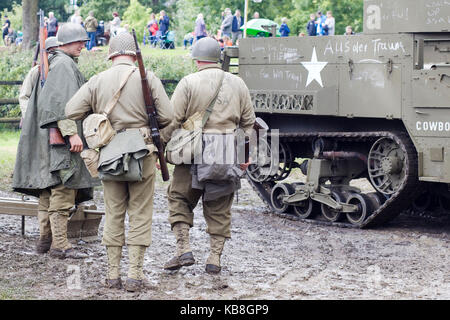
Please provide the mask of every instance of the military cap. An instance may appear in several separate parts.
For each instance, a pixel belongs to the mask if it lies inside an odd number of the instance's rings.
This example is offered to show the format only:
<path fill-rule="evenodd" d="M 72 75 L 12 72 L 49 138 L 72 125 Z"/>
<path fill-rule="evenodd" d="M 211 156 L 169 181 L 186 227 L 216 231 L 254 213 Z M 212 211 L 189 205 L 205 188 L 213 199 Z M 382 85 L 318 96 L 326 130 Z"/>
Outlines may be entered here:
<path fill-rule="evenodd" d="M 136 56 L 136 48 L 133 36 L 128 32 L 122 32 L 117 35 L 110 40 L 109 54 L 107 60 L 120 55 L 125 55 Z"/>
<path fill-rule="evenodd" d="M 75 23 L 64 23 L 59 29 L 56 36 L 58 41 L 61 45 L 63 45 L 75 42 L 88 41 L 89 39 L 87 33 L 83 27 L 79 24 Z"/>
<path fill-rule="evenodd" d="M 192 59 L 200 61 L 213 62 L 219 62 L 221 55 L 221 51 L 219 43 L 214 39 L 209 37 L 205 37 L 197 41 L 194 45 L 192 49 L 191 55 Z"/>

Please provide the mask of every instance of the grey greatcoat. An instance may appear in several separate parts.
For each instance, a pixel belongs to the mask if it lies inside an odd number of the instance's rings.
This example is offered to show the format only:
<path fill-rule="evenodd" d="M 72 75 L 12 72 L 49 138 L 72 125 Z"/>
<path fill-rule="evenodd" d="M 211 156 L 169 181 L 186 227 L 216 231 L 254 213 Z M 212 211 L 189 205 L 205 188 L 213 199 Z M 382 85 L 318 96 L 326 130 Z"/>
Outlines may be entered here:
<path fill-rule="evenodd" d="M 91 177 L 79 154 L 70 152 L 70 144 L 68 143 L 64 146 L 49 146 L 49 127 L 58 127 L 58 121 L 66 119 L 64 111 L 65 105 L 84 83 L 85 79 L 79 70 L 73 58 L 61 51 L 57 51 L 49 60 L 49 71 L 46 83 L 41 89 L 40 76 L 29 100 L 18 147 L 12 186 L 15 191 L 38 197 L 42 190 L 51 187 L 61 184 L 70 189 L 79 189 L 76 202 L 82 202 L 92 198 L 92 187 L 99 185 L 99 181 Z M 81 121 L 77 121 L 75 129 L 84 142 L 82 132 Z"/>

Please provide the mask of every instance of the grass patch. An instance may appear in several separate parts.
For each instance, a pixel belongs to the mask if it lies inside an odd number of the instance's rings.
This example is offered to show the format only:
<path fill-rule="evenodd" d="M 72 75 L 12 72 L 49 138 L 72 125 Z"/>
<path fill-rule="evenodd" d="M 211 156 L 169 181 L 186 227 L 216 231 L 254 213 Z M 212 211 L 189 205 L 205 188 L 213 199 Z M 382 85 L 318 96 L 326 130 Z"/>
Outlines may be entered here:
<path fill-rule="evenodd" d="M 10 190 L 10 186 L 12 181 L 12 173 L 13 173 L 16 156 L 17 148 L 20 136 L 20 131 L 8 130 L 0 131 L 0 189 L 5 190 Z"/>

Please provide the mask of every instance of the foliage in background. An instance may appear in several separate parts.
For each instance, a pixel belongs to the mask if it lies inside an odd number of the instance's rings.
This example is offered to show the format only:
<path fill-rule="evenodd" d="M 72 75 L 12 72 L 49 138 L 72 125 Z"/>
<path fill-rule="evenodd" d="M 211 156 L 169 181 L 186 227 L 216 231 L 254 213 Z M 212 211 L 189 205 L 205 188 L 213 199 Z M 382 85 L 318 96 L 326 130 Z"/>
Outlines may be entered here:
<path fill-rule="evenodd" d="M 3 9 L 2 16 L 3 18 L 5 14 L 6 14 L 11 22 L 11 26 L 14 30 L 19 31 L 17 30 L 22 30 L 22 7 L 21 5 L 16 3 L 17 2 L 13 2 L 8 10 L 8 8 Z M 4 20 L 1 21 L 4 22 Z"/>
<path fill-rule="evenodd" d="M 287 17 L 291 32 L 291 36 L 296 36 L 301 32 L 306 33 L 306 25 L 309 19 L 309 15 L 320 10 L 324 13 L 329 10 L 333 11 L 333 15 L 336 20 L 336 34 L 344 34 L 346 25 L 352 25 L 355 32 L 362 32 L 363 8 L 363 0 L 288 0 L 284 1 L 274 0 L 263 0 L 259 4 L 249 0 L 248 20 L 252 19 L 254 13 L 258 12 L 261 18 L 266 18 L 272 20 L 280 24 L 283 17 Z M 231 0 L 220 2 L 213 0 L 179 0 L 177 3 L 177 9 L 175 15 L 175 21 L 178 41 L 188 32 L 193 31 L 198 13 L 203 13 L 208 32 L 216 34 L 222 22 L 221 13 L 226 7 L 231 8 L 233 15 L 236 9 L 241 10 L 241 15 L 244 16 L 244 0 Z"/>
<path fill-rule="evenodd" d="M 0 73 L 2 81 L 8 81 L 23 80 L 30 69 L 32 64 L 33 54 L 31 51 L 14 52 L 9 50 L 1 53 L 0 56 Z M 5 105 L 0 107 L 0 117 L 20 117 L 20 109 L 18 105 Z M 5 98 L 18 98 L 20 86 L 0 86 L 0 97 Z"/>
<path fill-rule="evenodd" d="M 306 33 L 306 26 L 309 20 L 309 16 L 311 13 L 315 13 L 320 10 L 324 15 L 328 11 L 332 11 L 336 21 L 335 32 L 336 35 L 344 34 L 346 25 L 352 26 L 354 32 L 362 32 L 363 22 L 363 0 L 292 0 L 294 7 L 290 15 L 286 16 L 289 18 L 289 23 L 292 33 L 291 35 L 297 35 L 301 32 Z"/>
<path fill-rule="evenodd" d="M 171 55 L 166 54 L 167 50 L 142 48 L 144 53 L 144 64 L 148 70 L 152 71 L 161 79 L 172 79 L 179 80 L 186 75 L 196 71 L 188 54 L 183 49 L 170 50 Z M 5 51 L 0 53 L 0 72 L 1 76 L 0 80 L 5 81 L 23 80 L 30 69 L 32 63 L 33 51 L 23 51 L 15 52 Z M 83 49 L 79 62 L 79 68 L 88 80 L 94 75 L 105 70 L 111 66 L 111 62 L 106 59 L 107 53 L 107 49 L 105 46 L 103 52 L 87 52 Z M 20 109 L 18 105 L 8 105 L 4 106 L 0 106 L 0 117 L 20 117 Z M 20 86 L 0 86 L 0 97 L 5 98 L 18 98 Z M 173 93 L 175 85 L 167 85 L 166 90 L 169 96 Z"/>
<path fill-rule="evenodd" d="M 112 12 L 117 11 L 123 21 L 135 27 L 140 41 L 145 27 L 149 19 L 149 13 L 154 12 L 158 19 L 160 10 L 165 9 L 170 19 L 170 29 L 176 32 L 177 45 L 181 45 L 184 35 L 194 30 L 197 13 L 203 13 L 207 28 L 210 33 L 216 34 L 222 22 L 221 13 L 227 6 L 234 13 L 238 8 L 244 16 L 244 0 L 227 0 L 223 1 L 211 0 L 143 0 L 96 0 L 78 0 L 82 16 L 86 17 L 89 11 L 94 11 L 95 17 L 106 22 L 112 21 Z M 319 9 L 325 12 L 330 9 L 336 19 L 336 34 L 343 34 L 347 25 L 352 25 L 355 32 L 362 32 L 363 6 L 363 0 L 263 0 L 259 4 L 249 0 L 249 20 L 257 10 L 261 17 L 273 20 L 280 24 L 281 18 L 287 17 L 292 36 L 297 36 L 300 32 L 304 32 L 311 13 L 315 13 Z M 68 0 L 39 0 L 39 6 L 47 13 L 52 10 L 60 21 L 66 21 L 73 13 Z M 5 8 L 11 16 L 11 11 L 14 7 L 13 2 L 0 0 L 0 9 Z M 22 20 L 21 15 L 16 14 L 18 19 L 12 19 L 13 26 L 17 31 Z M 21 0 L 16 0 L 17 6 L 21 5 Z"/>
<path fill-rule="evenodd" d="M 123 14 L 129 5 L 131 0 L 90 0 L 88 1 L 84 1 L 84 4 L 80 7 L 82 17 L 87 17 L 90 10 L 94 11 L 94 15 L 99 21 L 101 20 L 105 21 L 105 23 L 110 21 L 113 19 L 112 12 L 118 12 L 121 19 Z"/>
<path fill-rule="evenodd" d="M 152 12 L 152 8 L 147 8 L 140 4 L 138 0 L 130 0 L 130 4 L 126 10 L 123 15 L 122 24 L 122 28 L 125 24 L 129 24 L 129 31 L 135 28 L 138 42 L 141 43 L 143 39 L 143 33 L 146 28 L 147 24 L 149 20 L 150 13 Z"/>

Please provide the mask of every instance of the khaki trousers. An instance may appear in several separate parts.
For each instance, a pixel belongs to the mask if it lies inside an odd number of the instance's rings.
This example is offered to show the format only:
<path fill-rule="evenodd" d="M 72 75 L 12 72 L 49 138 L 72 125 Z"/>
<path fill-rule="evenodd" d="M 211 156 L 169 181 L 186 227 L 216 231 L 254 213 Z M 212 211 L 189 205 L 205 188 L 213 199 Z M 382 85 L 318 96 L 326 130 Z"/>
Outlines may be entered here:
<path fill-rule="evenodd" d="M 129 227 L 127 241 L 127 245 L 149 246 L 151 243 L 151 231 L 153 208 L 153 201 L 155 178 L 155 167 L 157 156 L 156 152 L 144 157 L 143 164 L 143 180 L 136 182 L 106 181 L 102 181 L 104 189 L 105 212 L 105 223 L 103 235 L 102 244 L 106 246 L 125 246 L 125 215 L 128 211 L 129 221 Z"/>
<path fill-rule="evenodd" d="M 174 171 L 171 183 L 168 189 L 169 221 L 173 229 L 174 224 L 179 222 L 188 223 L 192 228 L 193 224 L 194 215 L 193 211 L 202 195 L 202 190 L 192 189 L 191 185 L 192 177 L 190 171 L 190 165 L 176 165 Z M 217 235 L 229 238 L 231 237 L 231 207 L 233 202 L 234 194 L 233 193 L 212 201 L 202 201 L 203 205 L 203 212 L 207 226 L 206 232 L 212 235 Z"/>

